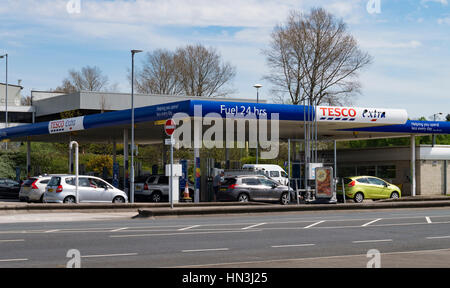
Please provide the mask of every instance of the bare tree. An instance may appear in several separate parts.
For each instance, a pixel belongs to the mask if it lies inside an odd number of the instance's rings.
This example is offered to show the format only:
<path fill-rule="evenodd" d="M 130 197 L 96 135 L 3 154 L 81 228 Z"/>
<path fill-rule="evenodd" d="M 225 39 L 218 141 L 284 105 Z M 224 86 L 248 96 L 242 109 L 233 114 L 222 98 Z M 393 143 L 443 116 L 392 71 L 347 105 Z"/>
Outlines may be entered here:
<path fill-rule="evenodd" d="M 174 53 L 167 50 L 163 50 L 159 49 L 147 54 L 145 59 L 142 64 L 142 69 L 137 71 L 135 82 L 136 88 L 139 93 L 152 94 L 157 94 L 178 95 L 182 93 L 183 89 L 179 80 L 174 61 Z"/>
<path fill-rule="evenodd" d="M 222 63 L 220 56 L 215 49 L 211 48 L 207 49 L 203 45 L 198 44 L 193 46 L 189 45 L 183 48 L 178 48 L 175 53 L 175 65 L 177 69 L 179 80 L 183 88 L 184 94 L 194 96 L 205 96 L 210 97 L 225 96 L 235 91 L 231 89 L 225 86 L 230 83 L 236 75 L 235 68 L 228 63 Z"/>
<path fill-rule="evenodd" d="M 359 71 L 373 60 L 369 54 L 360 50 L 356 40 L 348 32 L 344 22 L 321 8 L 313 8 L 309 14 L 304 14 L 297 12 L 291 12 L 286 24 L 276 26 L 272 33 L 270 47 L 264 51 L 271 74 L 263 77 L 273 83 L 272 91 L 279 100 L 284 95 L 289 94 L 291 103 L 299 104 L 306 99 L 319 103 L 331 105 L 340 105 L 348 103 L 351 97 L 361 92 L 358 78 Z"/>
<path fill-rule="evenodd" d="M 108 83 L 108 77 L 103 74 L 100 68 L 96 67 L 86 66 L 79 71 L 73 70 L 69 70 L 69 76 L 63 80 L 62 85 L 55 88 L 55 90 L 67 93 L 71 93 L 84 90 L 85 91 L 104 91 L 108 89 L 107 85 Z"/>

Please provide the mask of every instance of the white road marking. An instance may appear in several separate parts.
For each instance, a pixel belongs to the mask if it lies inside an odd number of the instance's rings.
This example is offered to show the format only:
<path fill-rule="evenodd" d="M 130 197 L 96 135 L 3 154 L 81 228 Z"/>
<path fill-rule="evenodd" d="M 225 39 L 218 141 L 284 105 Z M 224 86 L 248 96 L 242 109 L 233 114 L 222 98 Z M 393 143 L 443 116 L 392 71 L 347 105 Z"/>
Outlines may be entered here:
<path fill-rule="evenodd" d="M 22 259 L 0 259 L 0 262 L 15 262 L 24 261 L 28 261 L 28 259 L 24 258 Z"/>
<path fill-rule="evenodd" d="M 183 253 L 197 252 L 201 252 L 218 251 L 227 251 L 230 249 L 228 248 L 214 248 L 212 249 L 202 249 L 186 250 L 182 250 Z"/>
<path fill-rule="evenodd" d="M 22 239 L 9 239 L 7 240 L 0 240 L 0 243 L 11 242 L 23 242 L 26 240 Z"/>
<path fill-rule="evenodd" d="M 163 236 L 171 236 L 190 235 L 207 234 L 211 234 L 232 233 L 240 233 L 257 232 L 261 232 L 262 230 L 241 230 L 237 231 L 219 231 L 199 232 L 187 232 L 175 233 L 171 233 L 141 234 L 120 235 L 111 235 L 108 237 L 113 238 L 123 238 L 138 237 L 142 237 Z"/>
<path fill-rule="evenodd" d="M 262 264 L 282 262 L 289 261 L 306 261 L 328 259 L 351 258 L 355 257 L 359 257 L 366 258 L 368 254 L 358 254 L 354 255 L 349 255 L 327 256 L 318 257 L 296 258 L 291 258 L 268 260 L 253 261 L 233 262 L 216 263 L 204 264 L 188 265 L 180 266 L 173 266 L 169 268 L 186 268 L 205 267 L 209 267 L 225 265 L 232 266 L 250 264 Z M 384 252 L 383 255 L 400 255 L 404 254 L 425 253 L 445 251 L 450 251 L 449 247 L 444 249 L 428 250 L 414 250 L 410 251 L 390 252 Z"/>
<path fill-rule="evenodd" d="M 121 231 L 129 228 L 127 227 L 122 227 L 124 228 L 120 228 L 109 231 L 112 232 L 116 232 Z"/>
<path fill-rule="evenodd" d="M 431 240 L 434 239 L 445 239 L 450 238 L 450 236 L 436 236 L 432 237 L 427 237 L 425 238 Z"/>
<path fill-rule="evenodd" d="M 425 218 L 427 222 L 427 223 L 431 224 L 432 222 L 430 218 L 431 217 L 426 216 L 428 217 L 425 217 Z"/>
<path fill-rule="evenodd" d="M 194 225 L 190 226 L 178 229 L 178 231 L 183 231 L 198 227 L 200 227 L 200 225 Z"/>
<path fill-rule="evenodd" d="M 129 256 L 135 256 L 139 254 L 137 253 L 124 253 L 122 254 L 112 254 L 96 255 L 85 255 L 80 257 L 85 258 L 90 258 L 107 257 L 112 257 Z"/>
<path fill-rule="evenodd" d="M 274 248 L 278 248 L 293 247 L 302 247 L 315 246 L 315 244 L 289 244 L 287 245 L 275 245 L 270 247 Z"/>
<path fill-rule="evenodd" d="M 50 230 L 44 232 L 46 233 L 51 233 L 60 231 L 60 229 L 53 229 L 55 230 Z"/>
<path fill-rule="evenodd" d="M 382 218 L 377 218 L 379 219 L 376 219 L 372 221 L 366 223 L 362 225 L 361 226 L 361 227 L 365 227 L 378 221 L 382 220 Z"/>
<path fill-rule="evenodd" d="M 379 240 L 366 240 L 352 241 L 352 243 L 366 243 L 381 242 L 391 242 L 394 240 L 390 239 L 381 239 Z"/>
<path fill-rule="evenodd" d="M 324 220 L 320 221 L 317 222 L 312 224 L 305 227 L 303 228 L 306 229 L 313 227 L 322 223 L 326 221 Z"/>
<path fill-rule="evenodd" d="M 256 227 L 266 224 L 267 223 L 258 223 L 260 224 L 256 224 L 242 228 L 242 230 L 246 230 Z"/>

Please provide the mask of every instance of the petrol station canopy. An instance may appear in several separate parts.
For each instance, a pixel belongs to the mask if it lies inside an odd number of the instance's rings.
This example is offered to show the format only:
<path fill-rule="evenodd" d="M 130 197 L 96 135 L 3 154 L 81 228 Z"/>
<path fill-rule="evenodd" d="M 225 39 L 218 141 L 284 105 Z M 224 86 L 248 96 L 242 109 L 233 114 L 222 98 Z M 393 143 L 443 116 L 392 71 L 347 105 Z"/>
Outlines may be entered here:
<path fill-rule="evenodd" d="M 303 139 L 305 124 L 313 122 L 317 125 L 317 136 L 319 140 L 352 140 L 397 137 L 406 137 L 410 135 L 443 134 L 450 134 L 450 122 L 408 120 L 407 111 L 402 109 L 390 109 L 384 108 L 309 106 L 297 105 L 219 101 L 196 100 L 180 101 L 135 108 L 135 142 L 139 144 L 161 143 L 166 137 L 164 131 L 164 121 L 178 115 L 185 115 L 183 122 L 188 118 L 194 120 L 195 117 L 221 119 L 232 118 L 266 118 L 271 126 L 278 119 L 279 139 Z M 131 124 L 131 109 L 89 115 L 72 118 L 23 125 L 4 129 L 0 129 L 0 140 L 50 142 L 67 142 L 72 139 L 84 143 L 110 143 L 114 141 L 121 142 L 124 136 L 124 129 L 129 129 Z M 208 129 L 206 124 L 202 130 Z M 248 128 L 246 132 L 248 138 Z"/>

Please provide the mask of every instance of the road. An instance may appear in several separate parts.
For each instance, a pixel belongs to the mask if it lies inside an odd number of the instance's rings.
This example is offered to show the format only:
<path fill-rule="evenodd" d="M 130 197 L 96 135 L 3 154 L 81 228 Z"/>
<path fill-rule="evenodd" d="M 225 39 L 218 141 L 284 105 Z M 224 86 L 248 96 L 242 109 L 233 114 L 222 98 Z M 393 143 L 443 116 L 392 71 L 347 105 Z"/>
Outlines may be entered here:
<path fill-rule="evenodd" d="M 68 250 L 77 249 L 81 256 L 81 267 L 233 267 L 251 268 L 308 267 L 366 267 L 371 258 L 366 254 L 373 249 L 380 251 L 380 267 L 450 267 L 450 209 L 402 209 L 400 210 L 312 212 L 303 212 L 276 214 L 272 213 L 253 215 L 227 215 L 133 219 L 127 215 L 95 218 L 88 220 L 83 217 L 74 220 L 58 221 L 63 215 L 53 213 L 35 221 L 0 221 L 0 267 L 64 267 L 74 256 L 68 255 Z"/>

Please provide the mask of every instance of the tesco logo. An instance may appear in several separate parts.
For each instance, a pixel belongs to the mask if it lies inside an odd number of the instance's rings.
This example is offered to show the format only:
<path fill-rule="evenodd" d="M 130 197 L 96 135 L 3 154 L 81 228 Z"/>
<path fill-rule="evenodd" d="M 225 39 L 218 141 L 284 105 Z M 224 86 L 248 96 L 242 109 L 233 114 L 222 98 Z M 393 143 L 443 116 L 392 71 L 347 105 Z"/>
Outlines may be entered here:
<path fill-rule="evenodd" d="M 322 112 L 320 116 L 327 117 L 355 117 L 357 113 L 355 109 L 351 108 L 331 107 L 319 107 L 320 111 Z"/>
<path fill-rule="evenodd" d="M 57 129 L 64 128 L 65 123 L 63 122 L 65 121 L 54 121 L 56 122 L 51 122 L 51 128 L 53 129 Z"/>

